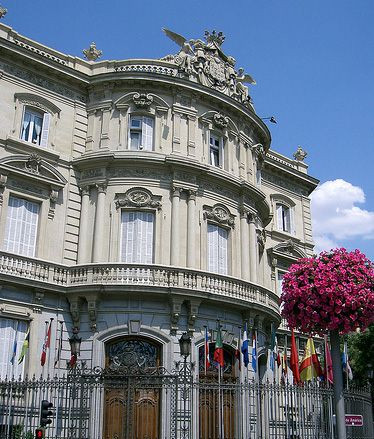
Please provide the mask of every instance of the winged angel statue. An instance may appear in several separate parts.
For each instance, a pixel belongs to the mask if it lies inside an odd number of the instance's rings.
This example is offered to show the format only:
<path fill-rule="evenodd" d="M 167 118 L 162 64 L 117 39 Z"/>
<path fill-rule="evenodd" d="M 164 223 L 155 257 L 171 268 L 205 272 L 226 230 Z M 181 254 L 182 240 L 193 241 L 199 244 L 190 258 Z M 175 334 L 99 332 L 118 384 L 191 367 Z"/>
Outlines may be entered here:
<path fill-rule="evenodd" d="M 236 72 L 235 67 L 236 60 L 232 57 L 227 55 L 222 51 L 221 46 L 225 38 L 222 32 L 205 32 L 205 42 L 200 39 L 192 39 L 188 40 L 181 35 L 167 29 L 163 28 L 163 32 L 180 47 L 180 51 L 175 55 L 168 55 L 162 59 L 176 64 L 181 72 L 191 77 L 195 76 L 204 85 L 215 88 L 235 98 L 244 104 L 253 108 L 251 100 L 248 93 L 248 87 L 243 84 L 256 84 L 255 80 L 248 74 L 244 74 L 244 68 L 239 68 Z"/>

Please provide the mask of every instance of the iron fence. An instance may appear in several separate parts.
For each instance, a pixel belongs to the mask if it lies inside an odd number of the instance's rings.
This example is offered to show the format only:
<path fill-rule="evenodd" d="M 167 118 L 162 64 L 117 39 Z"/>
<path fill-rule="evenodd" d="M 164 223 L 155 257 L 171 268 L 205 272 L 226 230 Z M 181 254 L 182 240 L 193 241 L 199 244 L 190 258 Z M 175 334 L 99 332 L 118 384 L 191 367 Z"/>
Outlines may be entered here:
<path fill-rule="evenodd" d="M 40 405 L 43 398 L 53 403 L 53 422 L 46 430 L 46 438 L 74 439 L 256 439 L 260 438 L 279 439 L 324 439 L 334 438 L 333 394 L 331 388 L 325 388 L 316 383 L 297 386 L 272 383 L 259 383 L 249 380 L 239 382 L 232 378 L 219 381 L 211 377 L 195 378 L 189 364 L 184 363 L 179 370 L 169 373 L 162 368 L 153 368 L 140 371 L 117 369 L 104 370 L 97 368 L 90 370 L 76 370 L 62 377 L 0 381 L 0 439 L 32 439 L 39 424 Z M 346 393 L 346 412 L 363 415 L 364 423 L 363 427 L 348 427 L 348 438 L 373 439 L 370 391 L 356 389 Z"/>

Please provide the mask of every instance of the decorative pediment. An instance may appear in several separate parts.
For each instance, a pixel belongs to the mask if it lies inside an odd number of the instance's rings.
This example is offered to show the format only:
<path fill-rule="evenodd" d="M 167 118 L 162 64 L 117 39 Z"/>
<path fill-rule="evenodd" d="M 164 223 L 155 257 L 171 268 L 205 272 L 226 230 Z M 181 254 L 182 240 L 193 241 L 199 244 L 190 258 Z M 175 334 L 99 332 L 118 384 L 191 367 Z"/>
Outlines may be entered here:
<path fill-rule="evenodd" d="M 169 104 L 163 99 L 159 96 L 152 93 L 148 93 L 144 91 L 139 91 L 135 92 L 131 92 L 126 94 L 120 98 L 114 103 L 115 107 L 119 109 L 129 107 L 133 105 L 137 108 L 147 110 L 152 106 L 154 106 L 158 109 L 166 109 L 170 108 Z"/>
<path fill-rule="evenodd" d="M 59 114 L 61 110 L 55 104 L 44 98 L 40 96 L 29 93 L 16 93 L 14 98 L 23 104 L 31 106 L 39 109 L 45 112 L 53 114 Z"/>
<path fill-rule="evenodd" d="M 6 157 L 0 160 L 0 172 L 7 174 L 11 173 L 19 175 L 23 177 L 27 177 L 38 180 L 41 184 L 46 184 L 61 188 L 68 182 L 56 168 L 44 160 L 36 154 L 31 154 L 29 155 L 15 155 Z"/>
<path fill-rule="evenodd" d="M 235 223 L 235 216 L 231 214 L 227 207 L 221 204 L 217 204 L 212 207 L 205 205 L 203 206 L 204 212 L 204 218 L 211 221 L 215 222 L 221 225 L 226 225 L 234 229 Z"/>
<path fill-rule="evenodd" d="M 216 128 L 223 130 L 228 130 L 235 135 L 239 137 L 240 131 L 237 126 L 229 116 L 220 112 L 214 111 L 208 111 L 200 116 L 200 120 L 211 125 L 211 129 Z"/>
<path fill-rule="evenodd" d="M 149 190 L 142 188 L 133 188 L 128 190 L 125 194 L 118 194 L 115 200 L 116 208 L 128 207 L 145 208 L 161 209 L 161 196 L 157 196 L 152 194 Z"/>
<path fill-rule="evenodd" d="M 307 257 L 304 251 L 291 239 L 282 242 L 271 248 L 267 250 L 272 259 L 272 265 L 275 266 L 278 264 L 278 258 L 286 259 L 290 261 L 290 263 L 294 262 L 299 259 Z"/>

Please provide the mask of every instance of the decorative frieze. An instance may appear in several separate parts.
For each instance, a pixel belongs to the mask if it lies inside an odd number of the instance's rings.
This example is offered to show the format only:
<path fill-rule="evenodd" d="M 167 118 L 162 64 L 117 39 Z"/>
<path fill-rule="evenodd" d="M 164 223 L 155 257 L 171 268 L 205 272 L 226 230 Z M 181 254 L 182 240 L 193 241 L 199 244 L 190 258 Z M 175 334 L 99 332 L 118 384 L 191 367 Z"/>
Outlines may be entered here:
<path fill-rule="evenodd" d="M 279 175 L 276 175 L 265 170 L 262 170 L 262 180 L 283 188 L 295 193 L 299 195 L 308 196 L 308 191 L 301 186 Z"/>
<path fill-rule="evenodd" d="M 152 194 L 149 190 L 142 188 L 132 188 L 124 194 L 117 194 L 116 201 L 115 199 L 116 208 L 128 207 L 145 208 L 161 209 L 162 206 L 161 201 L 162 196 L 157 196 Z"/>
<path fill-rule="evenodd" d="M 216 205 L 212 207 L 205 205 L 203 206 L 204 212 L 204 218 L 210 221 L 216 222 L 221 225 L 226 225 L 234 229 L 235 223 L 235 216 L 230 213 L 228 209 L 224 205 L 220 204 L 216 204 Z"/>

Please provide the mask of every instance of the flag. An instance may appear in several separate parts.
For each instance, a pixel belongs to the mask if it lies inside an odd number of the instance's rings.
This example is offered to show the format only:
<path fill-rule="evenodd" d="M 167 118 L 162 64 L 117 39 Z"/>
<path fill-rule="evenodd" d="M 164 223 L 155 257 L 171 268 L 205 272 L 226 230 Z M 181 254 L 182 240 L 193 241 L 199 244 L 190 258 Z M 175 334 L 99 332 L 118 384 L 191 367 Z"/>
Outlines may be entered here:
<path fill-rule="evenodd" d="M 249 347 L 248 342 L 247 327 L 247 323 L 245 323 L 242 342 L 241 351 L 243 355 L 243 362 L 245 367 L 247 368 L 249 363 Z"/>
<path fill-rule="evenodd" d="M 18 364 L 21 364 L 23 361 L 26 355 L 27 351 L 29 347 L 29 342 L 30 328 L 28 328 L 22 347 L 20 355 L 18 360 Z"/>
<path fill-rule="evenodd" d="M 324 374 L 325 380 L 331 384 L 333 384 L 333 376 L 332 361 L 331 354 L 326 334 L 324 337 L 325 357 L 325 363 Z"/>
<path fill-rule="evenodd" d="M 252 368 L 255 373 L 257 372 L 257 346 L 256 333 L 253 329 L 252 340 Z"/>
<path fill-rule="evenodd" d="M 52 320 L 54 319 L 51 319 L 49 325 L 47 332 L 46 330 L 45 338 L 42 349 L 41 358 L 41 366 L 44 366 L 46 361 L 47 351 L 47 350 L 50 346 L 51 336 L 51 332 Z"/>
<path fill-rule="evenodd" d="M 288 370 L 287 361 L 287 347 L 285 347 L 282 355 L 280 360 L 281 360 L 282 371 L 285 377 L 287 377 Z"/>
<path fill-rule="evenodd" d="M 301 381 L 307 381 L 312 379 L 323 375 L 323 374 L 314 345 L 313 338 L 309 337 L 305 349 L 304 356 L 300 365 L 300 377 Z"/>
<path fill-rule="evenodd" d="M 214 361 L 219 364 L 222 368 L 224 365 L 224 356 L 223 349 L 222 336 L 220 326 L 218 326 L 216 342 L 215 341 Z"/>
<path fill-rule="evenodd" d="M 19 322 L 17 320 L 17 324 L 14 339 L 12 354 L 10 361 L 12 365 L 14 365 L 14 361 L 16 356 L 17 348 L 18 329 Z"/>
<path fill-rule="evenodd" d="M 347 342 L 345 340 L 344 345 L 344 347 L 342 357 L 342 362 L 343 370 L 346 374 L 350 381 L 351 380 L 353 379 L 353 375 L 349 362 L 347 346 Z"/>
<path fill-rule="evenodd" d="M 271 336 L 270 355 L 270 360 L 269 365 L 271 370 L 274 371 L 275 366 L 276 354 L 276 345 L 277 345 L 275 328 L 273 322 L 271 325 Z"/>
<path fill-rule="evenodd" d="M 69 364 L 71 368 L 74 368 L 77 362 L 77 355 L 75 354 L 71 354 L 71 358 L 70 359 Z"/>
<path fill-rule="evenodd" d="M 63 328 L 63 324 L 64 323 L 60 322 L 60 337 L 58 343 L 57 354 L 55 360 L 54 367 L 55 367 L 60 364 L 59 363 L 61 357 L 62 345 Z"/>
<path fill-rule="evenodd" d="M 277 346 L 276 357 L 277 367 L 279 368 L 281 365 L 281 358 L 280 354 L 278 350 L 278 346 Z M 277 345 L 277 340 L 276 339 L 276 343 Z"/>
<path fill-rule="evenodd" d="M 211 364 L 210 362 L 209 347 L 209 341 L 208 330 L 206 326 L 205 328 L 205 343 L 204 348 L 205 366 L 205 375 Z"/>
<path fill-rule="evenodd" d="M 294 332 L 294 329 L 292 329 L 291 334 L 291 348 L 290 365 L 293 375 L 293 380 L 295 384 L 299 384 L 301 380 L 300 381 L 299 362 L 299 356 L 297 348 L 296 343 Z"/>
<path fill-rule="evenodd" d="M 235 351 L 235 357 L 237 360 L 238 369 L 240 372 L 241 368 L 241 360 L 240 355 L 241 341 L 241 337 L 240 328 L 239 331 L 239 336 L 238 340 L 237 349 Z"/>

